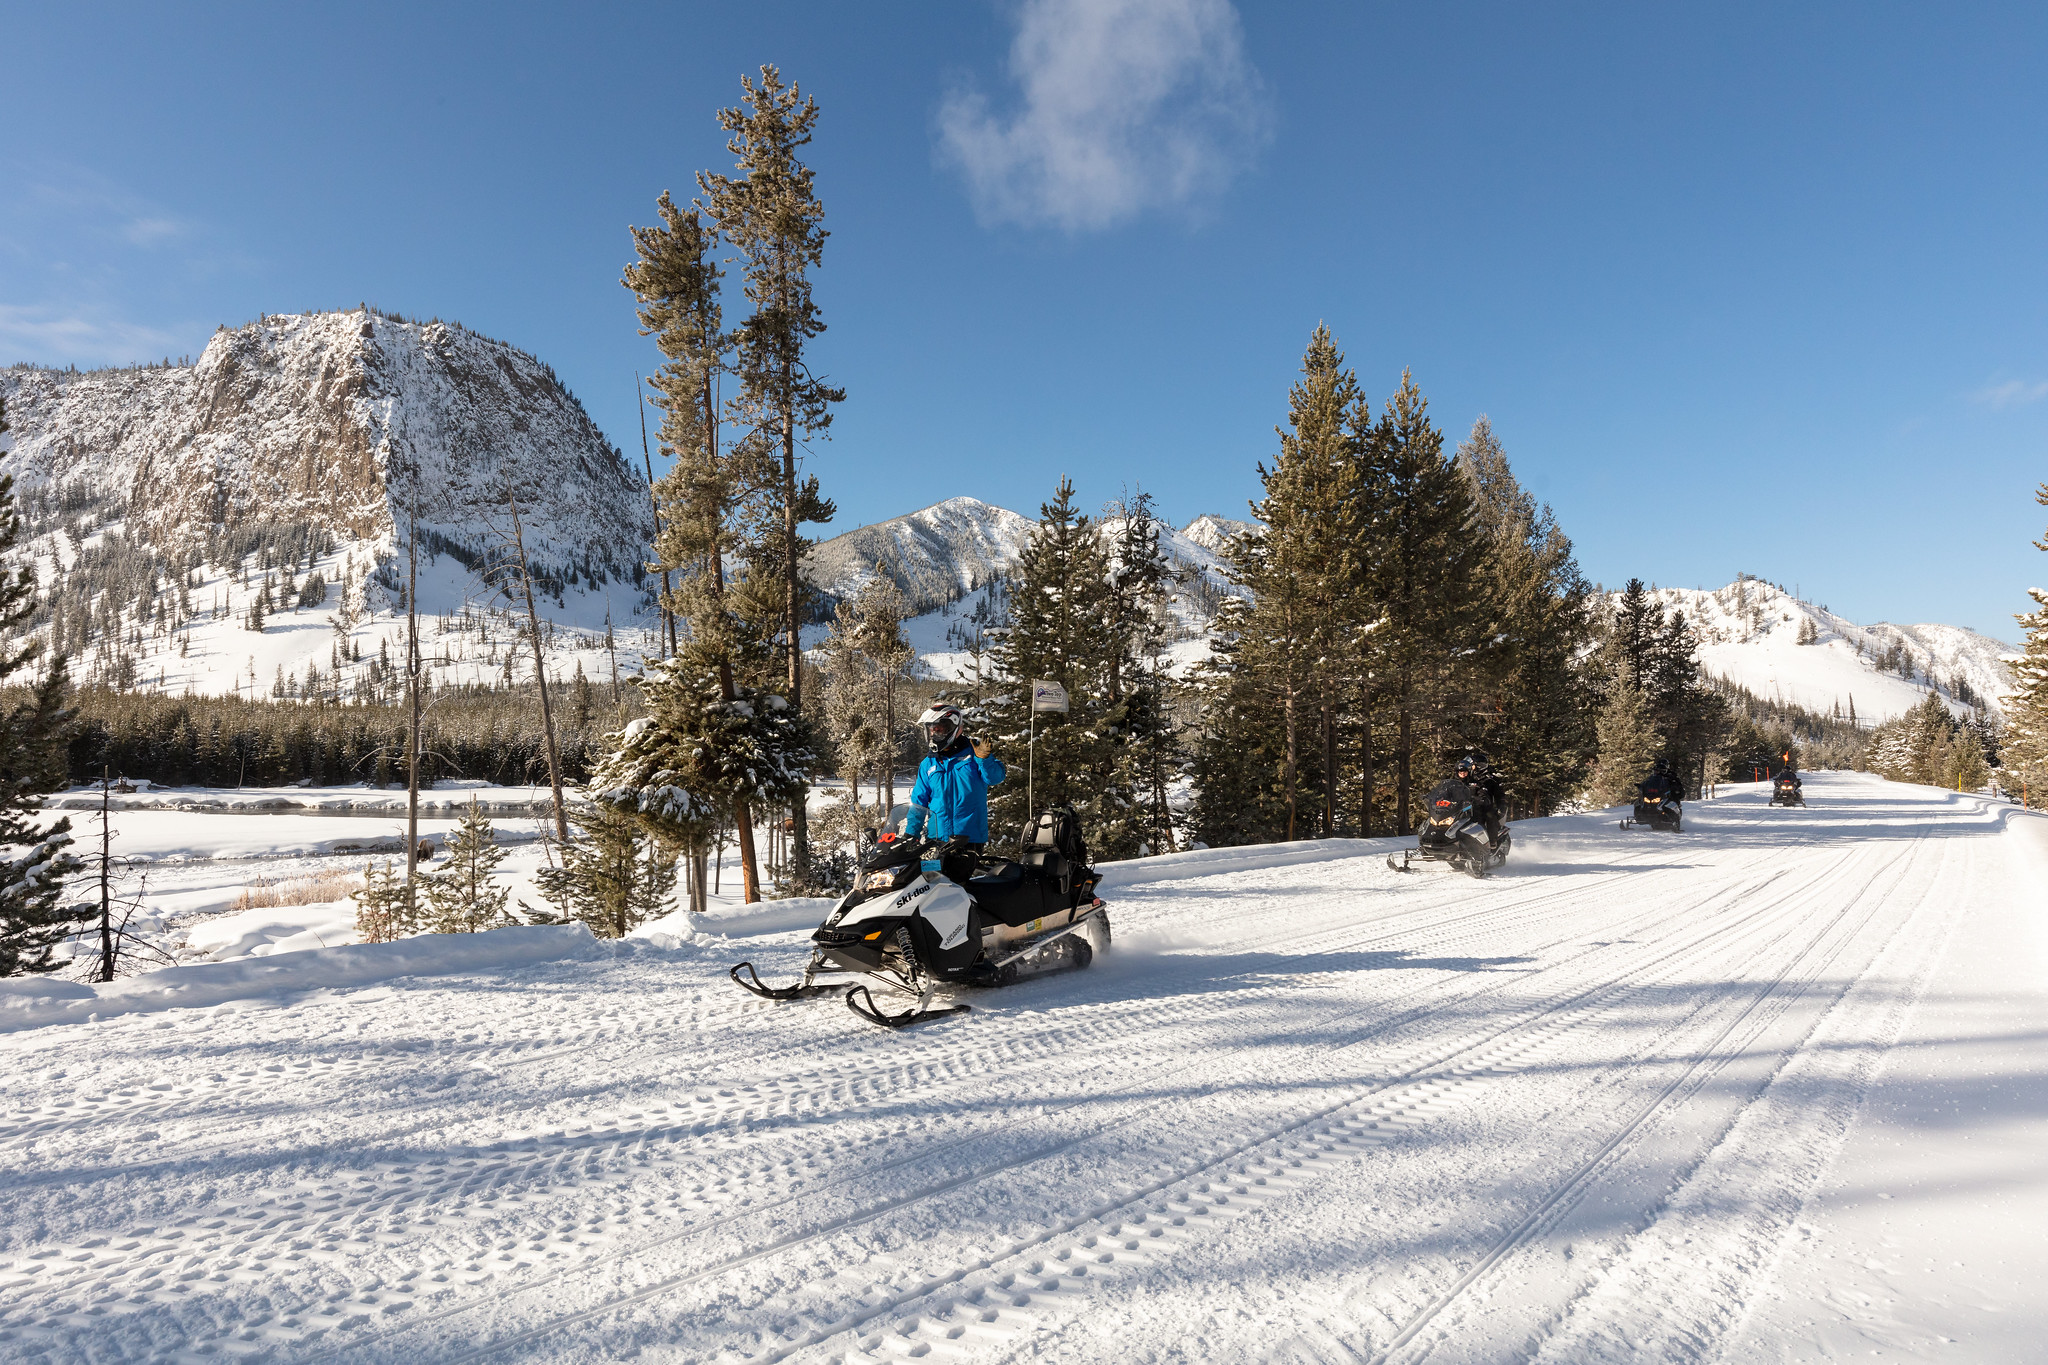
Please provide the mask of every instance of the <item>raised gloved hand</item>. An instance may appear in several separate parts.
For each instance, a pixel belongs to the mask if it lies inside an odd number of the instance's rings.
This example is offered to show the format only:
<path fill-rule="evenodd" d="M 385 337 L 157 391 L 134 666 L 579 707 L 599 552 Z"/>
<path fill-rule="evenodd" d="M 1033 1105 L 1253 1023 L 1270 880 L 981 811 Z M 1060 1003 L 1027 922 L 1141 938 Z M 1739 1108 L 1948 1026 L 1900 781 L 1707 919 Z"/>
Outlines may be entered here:
<path fill-rule="evenodd" d="M 992 746 L 986 739 L 979 737 L 973 737 L 970 741 L 972 749 L 977 758 L 985 759 L 990 755 Z"/>

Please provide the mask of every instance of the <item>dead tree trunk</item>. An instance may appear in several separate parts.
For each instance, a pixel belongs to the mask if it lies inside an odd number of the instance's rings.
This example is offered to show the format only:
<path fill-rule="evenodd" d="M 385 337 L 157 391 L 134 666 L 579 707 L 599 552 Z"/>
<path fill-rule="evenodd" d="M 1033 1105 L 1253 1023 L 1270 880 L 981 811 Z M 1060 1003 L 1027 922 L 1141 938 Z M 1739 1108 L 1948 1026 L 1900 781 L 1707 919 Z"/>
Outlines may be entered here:
<path fill-rule="evenodd" d="M 511 517 L 520 575 L 529 621 L 544 728 L 545 746 L 554 806 L 557 837 L 565 844 L 569 841 L 558 750 L 545 665 L 544 646 L 532 586 L 531 574 L 523 542 L 523 530 L 513 490 L 507 486 L 506 497 Z"/>

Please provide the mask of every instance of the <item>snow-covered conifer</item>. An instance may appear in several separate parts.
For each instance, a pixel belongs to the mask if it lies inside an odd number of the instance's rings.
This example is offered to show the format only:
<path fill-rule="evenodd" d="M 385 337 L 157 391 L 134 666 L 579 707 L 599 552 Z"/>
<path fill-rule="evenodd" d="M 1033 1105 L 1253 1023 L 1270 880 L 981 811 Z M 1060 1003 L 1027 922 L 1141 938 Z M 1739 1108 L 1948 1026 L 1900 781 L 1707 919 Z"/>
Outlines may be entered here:
<path fill-rule="evenodd" d="M 2007 773 L 2006 788 L 2022 795 L 2029 805 L 2038 807 L 2048 802 L 2048 590 L 2036 587 L 2027 590 L 2037 609 L 2015 615 L 2025 634 L 2023 653 L 2011 662 L 2014 686 L 2007 705 L 2007 732 L 2002 754 Z M 2035 496 L 2038 503 L 2048 507 L 2048 483 L 2042 484 Z M 2048 539 L 2034 543 L 2037 549 L 2048 551 Z"/>
<path fill-rule="evenodd" d="M 446 846 L 447 860 L 442 869 L 423 877 L 432 929 L 441 933 L 475 932 L 510 922 L 506 912 L 508 889 L 495 883 L 491 874 L 506 855 L 496 842 L 492 825 L 473 796 Z"/>
<path fill-rule="evenodd" d="M 0 712 L 0 977 L 51 970 L 53 947 L 96 912 L 88 906 L 60 906 L 64 881 L 83 866 L 71 852 L 70 819 L 60 818 L 48 826 L 37 824 L 41 794 L 62 786 L 65 776 L 63 744 L 71 715 L 65 706 L 67 679 L 64 658 L 57 654 L 23 699 Z M 33 564 L 0 564 L 0 683 L 19 672 L 39 653 L 36 641 L 19 642 L 36 610 L 37 579 Z M 22 536 L 11 476 L 0 475 L 0 557 L 12 553 Z M 8 430 L 4 403 L 0 403 L 0 434 Z"/>
<path fill-rule="evenodd" d="M 1609 805 L 1631 800 L 1637 785 L 1649 772 L 1662 747 L 1661 740 L 1650 717 L 1649 699 L 1630 673 L 1624 672 L 1610 687 L 1596 727 L 1600 754 L 1592 775 L 1591 787 L 1595 801 Z"/>
<path fill-rule="evenodd" d="M 598 938 L 619 938 L 640 925 L 667 912 L 676 882 L 676 846 L 650 836 L 642 823 L 620 807 L 600 802 L 574 812 L 570 817 L 578 838 L 561 846 L 561 865 L 541 869 L 535 878 L 542 893 L 565 918 L 583 921 Z"/>
<path fill-rule="evenodd" d="M 754 547 L 755 560 L 782 588 L 784 695 L 791 706 L 802 712 L 802 628 L 808 619 L 811 591 L 801 578 L 801 562 L 808 544 L 799 528 L 831 521 L 836 508 L 819 492 L 817 478 L 798 479 L 799 445 L 829 435 L 832 405 L 844 400 L 846 392 L 825 382 L 809 363 L 809 344 L 825 331 L 808 273 L 821 264 L 826 233 L 813 170 L 798 158 L 811 140 L 820 109 L 773 66 L 762 66 L 758 83 L 742 76 L 742 106 L 718 111 L 740 176 L 701 173 L 697 180 L 718 231 L 738 252 L 745 293 L 754 309 L 734 332 L 734 371 L 741 385 L 734 409 L 748 429 L 739 444 L 761 507 L 764 534 Z M 791 806 L 791 854 L 798 883 L 808 879 L 807 815 L 801 799 Z"/>

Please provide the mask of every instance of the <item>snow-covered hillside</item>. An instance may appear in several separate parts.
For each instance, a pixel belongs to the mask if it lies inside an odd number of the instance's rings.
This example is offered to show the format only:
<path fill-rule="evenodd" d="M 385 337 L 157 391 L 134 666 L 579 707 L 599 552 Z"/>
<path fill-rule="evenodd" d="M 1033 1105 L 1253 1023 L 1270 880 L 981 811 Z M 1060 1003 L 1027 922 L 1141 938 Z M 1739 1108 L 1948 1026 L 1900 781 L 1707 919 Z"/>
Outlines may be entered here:
<path fill-rule="evenodd" d="M 405 572 L 398 528 L 417 494 L 423 552 L 419 602 L 430 614 L 428 651 L 446 680 L 499 677 L 512 645 L 513 622 L 494 612 L 484 573 L 505 557 L 508 488 L 516 492 L 528 556 L 542 585 L 563 671 L 578 652 L 593 673 L 610 665 L 601 648 L 607 616 L 629 627 L 645 602 L 642 564 L 651 524 L 644 481 L 539 359 L 455 325 L 352 312 L 267 317 L 215 335 L 195 365 L 79 373 L 19 366 L 0 372 L 13 433 L 0 470 L 15 475 L 34 553 L 87 676 L 114 674 L 172 692 L 273 691 L 281 677 L 291 690 L 347 695 L 396 646 Z M 268 594 L 270 609 L 262 630 L 251 629 L 250 605 Z"/>
<path fill-rule="evenodd" d="M 820 544 L 805 561 L 811 581 L 832 601 L 852 599 L 879 569 L 902 591 L 914 614 L 905 629 L 930 676 L 951 680 L 971 676 L 976 648 L 986 630 L 1004 623 L 1006 583 L 1017 569 L 1036 522 L 1017 513 L 967 497 L 956 497 L 898 518 L 858 528 Z M 1217 548 L 1244 525 L 1206 514 L 1183 530 L 1161 527 L 1161 547 L 1177 574 L 1170 592 L 1172 658 L 1177 668 L 1208 654 L 1207 628 L 1222 597 L 1235 590 L 1227 579 Z M 806 646 L 815 646 L 825 635 L 824 625 L 806 632 Z M 1113 518 L 1102 524 L 1112 538 L 1121 524 Z"/>
<path fill-rule="evenodd" d="M 1958 717 L 1979 709 L 1996 715 L 2012 681 L 2003 657 L 2017 652 L 2015 647 L 1963 628 L 1943 625 L 1859 625 L 1761 580 L 1744 577 L 1719 590 L 1652 589 L 1652 596 L 1668 611 L 1683 611 L 1698 631 L 1702 669 L 1768 699 L 1777 699 L 1823 713 L 1854 711 L 1859 722 L 1872 723 L 1891 718 L 1920 703 L 1930 691 L 1938 692 Z"/>

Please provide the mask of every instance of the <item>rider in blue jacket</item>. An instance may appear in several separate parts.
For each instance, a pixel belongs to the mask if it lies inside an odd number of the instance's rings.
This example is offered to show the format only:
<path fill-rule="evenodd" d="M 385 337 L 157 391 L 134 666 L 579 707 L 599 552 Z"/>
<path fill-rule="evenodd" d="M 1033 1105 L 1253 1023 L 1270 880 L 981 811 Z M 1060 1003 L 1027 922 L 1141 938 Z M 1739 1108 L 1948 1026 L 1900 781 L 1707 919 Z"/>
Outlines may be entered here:
<path fill-rule="evenodd" d="M 929 755 L 922 760 L 910 799 L 912 804 L 929 810 L 928 828 L 907 830 L 908 837 L 963 838 L 978 852 L 988 841 L 988 788 L 1001 782 L 1006 775 L 1005 764 L 991 756 L 988 741 L 967 736 L 964 717 L 957 707 L 941 704 L 928 710 L 919 718 L 927 736 Z"/>

